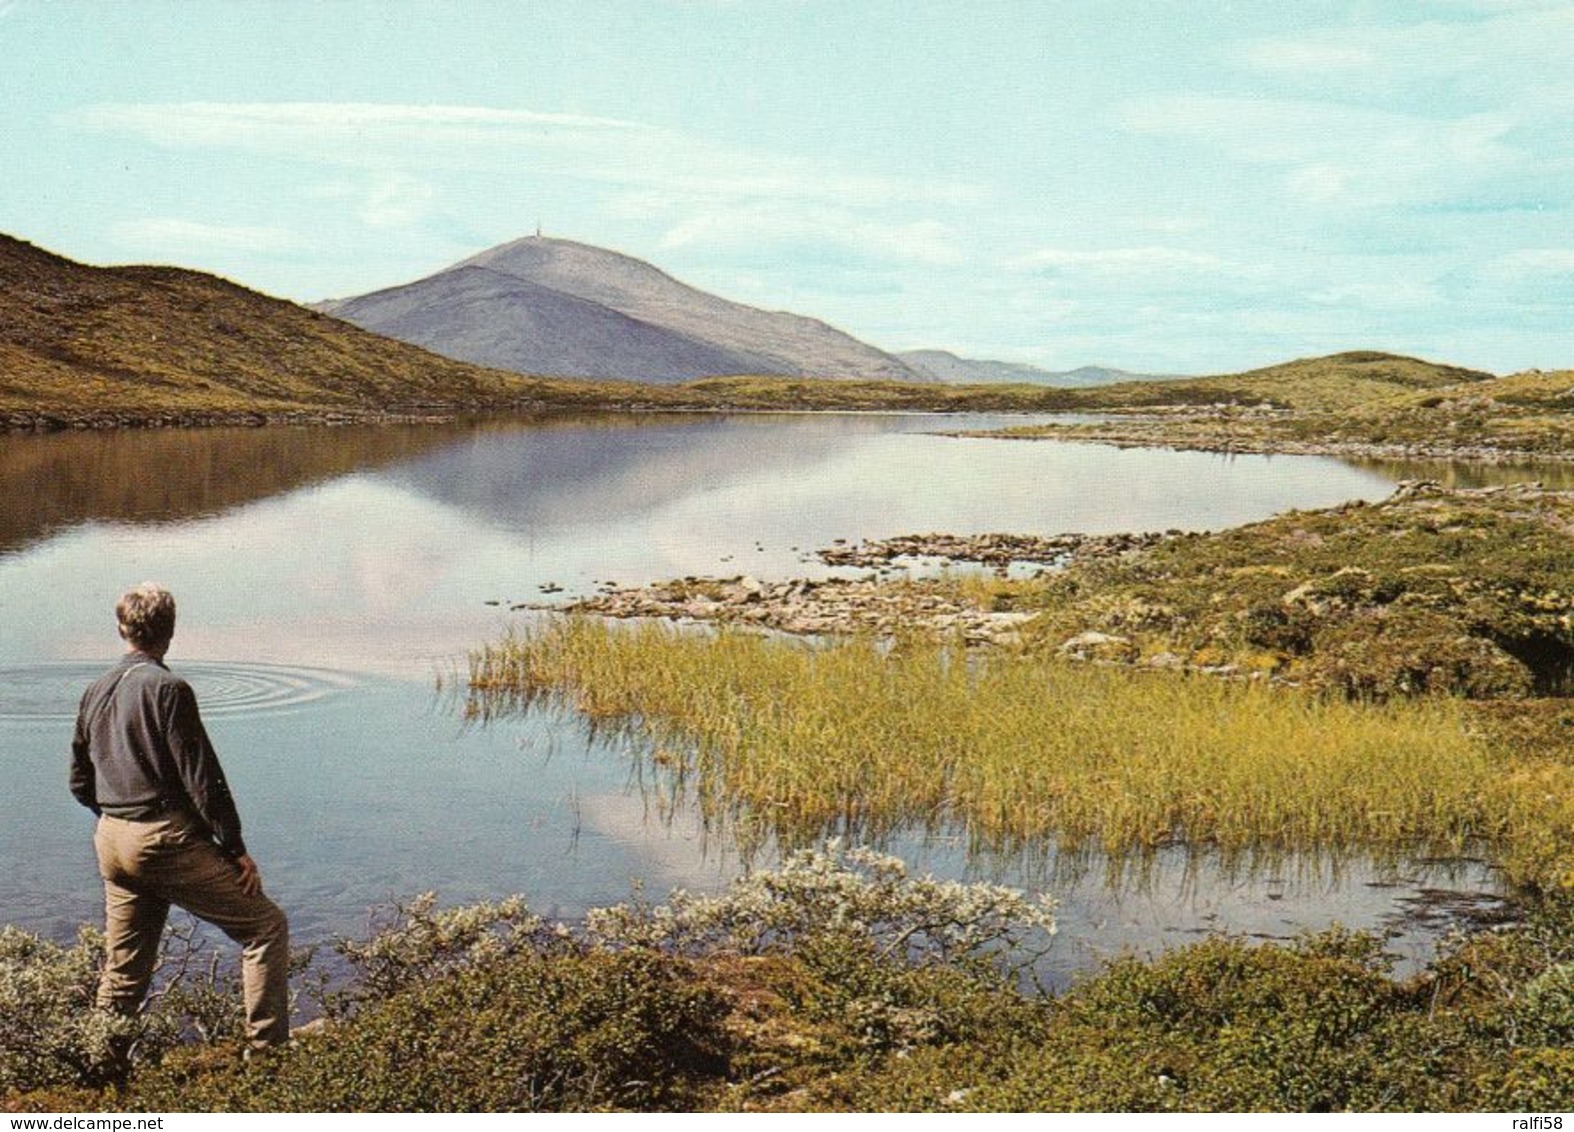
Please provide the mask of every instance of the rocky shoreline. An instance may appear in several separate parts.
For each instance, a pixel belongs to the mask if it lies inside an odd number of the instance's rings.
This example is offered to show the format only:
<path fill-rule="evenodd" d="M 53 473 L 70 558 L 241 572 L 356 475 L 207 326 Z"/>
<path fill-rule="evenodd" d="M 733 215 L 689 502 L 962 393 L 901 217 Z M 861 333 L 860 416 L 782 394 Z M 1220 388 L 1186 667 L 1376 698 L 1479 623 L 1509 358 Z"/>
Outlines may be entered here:
<path fill-rule="evenodd" d="M 620 412 L 624 413 L 694 411 L 685 406 L 672 407 L 655 402 L 648 404 L 624 400 L 581 403 L 569 400 L 558 401 L 547 398 L 528 398 L 515 401 L 418 405 L 380 409 L 344 408 L 316 408 L 256 410 L 60 411 L 0 411 L 0 433 L 45 433 L 71 431 L 139 430 L 230 427 L 447 424 L 463 416 L 494 414 L 518 415 L 549 414 L 561 415 L 585 412 Z"/>
<path fill-rule="evenodd" d="M 916 581 L 894 581 L 878 574 L 854 578 L 806 579 L 769 583 L 746 575 L 723 578 L 687 578 L 631 587 L 608 587 L 596 595 L 566 604 L 526 603 L 512 607 L 588 614 L 623 619 L 652 618 L 678 621 L 750 625 L 796 635 L 871 633 L 882 636 L 919 633 L 959 638 L 973 646 L 1015 642 L 1018 629 L 1037 614 L 1010 610 L 987 610 L 946 586 Z M 996 534 L 962 536 L 932 533 L 828 547 L 817 554 L 826 565 L 882 571 L 901 561 L 931 560 L 974 563 L 1005 573 L 1013 564 L 1055 569 L 1076 562 L 1139 552 L 1180 534 L 1171 533 L 1063 534 L 1048 537 Z"/>
<path fill-rule="evenodd" d="M 1409 441 L 1366 441 L 1332 438 L 1309 440 L 1274 434 L 1271 421 L 1192 411 L 1165 416 L 1149 415 L 1095 424 L 1083 423 L 947 433 L 958 437 L 1012 440 L 1056 440 L 1098 443 L 1120 448 L 1152 448 L 1230 455 L 1298 455 L 1371 460 L 1462 462 L 1491 465 L 1528 462 L 1574 463 L 1574 449 L 1515 447 L 1497 444 L 1461 443 L 1438 437 Z"/>
<path fill-rule="evenodd" d="M 1173 530 L 1162 533 L 1121 533 L 1102 535 L 1067 533 L 1044 537 L 995 533 L 965 536 L 936 533 L 910 535 L 849 545 L 841 544 L 819 551 L 817 557 L 827 565 L 879 569 L 903 559 L 940 559 L 950 562 L 967 562 L 990 566 L 1002 571 L 1017 563 L 1059 567 L 1073 561 L 1107 557 L 1145 549 L 1180 533 Z"/>
<path fill-rule="evenodd" d="M 1003 644 L 1013 640 L 1020 625 L 1035 615 L 1024 612 L 985 612 L 963 600 L 924 586 L 896 586 L 877 578 L 811 580 L 803 579 L 773 583 L 742 576 L 724 579 L 685 579 L 637 587 L 617 588 L 562 606 L 530 604 L 513 608 L 545 609 L 626 619 L 651 618 L 679 621 L 747 625 L 803 636 L 866 633 L 887 636 L 916 632 L 960 637 L 969 644 Z"/>
<path fill-rule="evenodd" d="M 608 617 L 747 626 L 801 636 L 868 634 L 884 638 L 939 637 L 977 646 L 1032 645 L 1078 661 L 1141 669 L 1171 669 L 1241 679 L 1335 687 L 1359 694 L 1395 694 L 1430 688 L 1477 696 L 1523 695 L 1564 686 L 1574 675 L 1563 547 L 1574 493 L 1530 483 L 1465 489 L 1416 479 L 1399 483 L 1390 497 L 1376 504 L 1352 502 L 1317 512 L 1295 513 L 1218 534 L 912 535 L 824 549 L 820 561 L 859 576 L 769 582 L 750 577 L 692 577 L 633 587 L 614 587 L 566 604 L 525 604 L 512 607 Z M 936 562 L 970 562 L 1013 581 L 996 581 L 981 572 L 924 578 L 893 574 L 894 568 Z M 1336 538 L 1344 549 L 1331 555 L 1327 544 Z M 1478 532 L 1460 546 L 1461 531 Z"/>

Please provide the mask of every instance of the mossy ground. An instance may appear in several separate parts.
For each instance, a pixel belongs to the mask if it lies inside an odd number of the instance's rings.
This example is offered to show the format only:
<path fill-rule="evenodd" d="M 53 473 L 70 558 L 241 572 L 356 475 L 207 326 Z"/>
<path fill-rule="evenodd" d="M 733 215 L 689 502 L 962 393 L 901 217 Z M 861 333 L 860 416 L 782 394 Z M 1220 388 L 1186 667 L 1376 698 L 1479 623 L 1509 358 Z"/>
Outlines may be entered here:
<path fill-rule="evenodd" d="M 1079 632 L 1098 631 L 1125 642 L 1113 648 L 1136 662 L 1167 654 L 1187 663 L 1274 674 L 1315 688 L 1363 698 L 1430 693 L 1460 694 L 1479 699 L 1566 695 L 1574 664 L 1574 494 L 1525 487 L 1454 491 L 1414 484 L 1379 504 L 1290 513 L 1229 531 L 1183 537 L 1122 558 L 1093 561 L 1030 582 L 995 584 L 991 601 L 1040 613 L 1029 629 L 1040 648 L 1054 647 Z"/>

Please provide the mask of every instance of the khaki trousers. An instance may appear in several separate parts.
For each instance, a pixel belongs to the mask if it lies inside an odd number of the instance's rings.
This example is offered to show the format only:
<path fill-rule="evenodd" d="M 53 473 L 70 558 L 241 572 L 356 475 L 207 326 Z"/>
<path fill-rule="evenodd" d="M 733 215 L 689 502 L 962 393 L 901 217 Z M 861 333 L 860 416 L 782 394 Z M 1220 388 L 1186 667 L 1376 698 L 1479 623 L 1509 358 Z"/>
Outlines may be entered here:
<path fill-rule="evenodd" d="M 129 821 L 103 814 L 98 821 L 94 842 L 105 887 L 107 956 L 97 995 L 97 1006 L 130 1015 L 137 1013 L 148 990 L 170 906 L 175 904 L 220 929 L 242 946 L 242 979 L 249 1044 L 256 1047 L 283 1043 L 289 1036 L 288 967 L 288 930 L 286 916 L 266 895 L 248 895 L 241 889 L 239 867 L 201 834 L 192 818 L 177 813 L 154 821 Z"/>

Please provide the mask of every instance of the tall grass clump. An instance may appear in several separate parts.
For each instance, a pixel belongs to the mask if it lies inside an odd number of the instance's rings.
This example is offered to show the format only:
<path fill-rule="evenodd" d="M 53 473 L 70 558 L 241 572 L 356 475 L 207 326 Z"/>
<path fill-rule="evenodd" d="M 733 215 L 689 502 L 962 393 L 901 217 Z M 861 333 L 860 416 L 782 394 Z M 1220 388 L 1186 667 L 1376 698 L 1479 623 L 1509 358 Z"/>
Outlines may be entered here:
<path fill-rule="evenodd" d="M 651 622 L 631 627 L 569 617 L 511 636 L 471 656 L 471 709 L 485 715 L 541 696 L 643 735 L 679 789 L 692 790 L 707 817 L 737 819 L 792 844 L 839 832 L 875 838 L 904 827 L 965 828 L 982 847 L 1009 849 L 1054 836 L 1062 849 L 1084 847 L 1120 854 L 1178 843 L 1234 855 L 1258 852 L 1456 852 L 1474 842 L 1507 839 L 1516 814 L 1487 745 L 1470 732 L 1462 706 L 1448 700 L 1360 705 L 1257 684 L 1069 664 L 1054 658 L 1004 653 L 969 655 L 940 643 L 906 642 L 891 647 L 859 638 L 818 645 L 733 631 L 702 635 Z"/>

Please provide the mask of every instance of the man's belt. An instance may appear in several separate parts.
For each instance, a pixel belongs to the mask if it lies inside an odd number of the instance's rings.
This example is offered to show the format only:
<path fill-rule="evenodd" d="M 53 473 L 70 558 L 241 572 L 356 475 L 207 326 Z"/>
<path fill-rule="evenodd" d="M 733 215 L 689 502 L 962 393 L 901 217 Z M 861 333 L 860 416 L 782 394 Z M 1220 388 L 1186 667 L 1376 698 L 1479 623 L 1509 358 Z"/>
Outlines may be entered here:
<path fill-rule="evenodd" d="M 160 798 L 150 802 L 118 805 L 100 805 L 101 813 L 123 820 L 137 822 L 161 820 L 181 808 L 170 799 Z"/>

